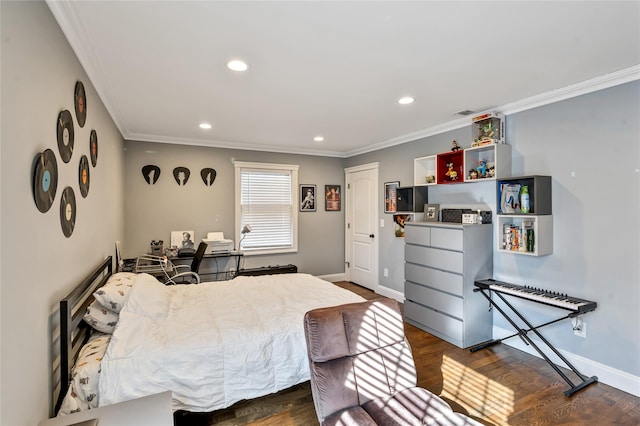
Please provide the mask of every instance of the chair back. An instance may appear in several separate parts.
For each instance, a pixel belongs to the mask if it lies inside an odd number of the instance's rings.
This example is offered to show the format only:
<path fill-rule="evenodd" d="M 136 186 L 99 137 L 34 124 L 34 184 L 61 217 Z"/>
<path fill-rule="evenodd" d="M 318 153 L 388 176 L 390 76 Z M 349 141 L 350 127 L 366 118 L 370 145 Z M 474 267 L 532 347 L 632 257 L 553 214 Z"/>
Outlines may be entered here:
<path fill-rule="evenodd" d="M 404 334 L 404 325 L 398 302 L 392 299 L 382 298 L 368 301 L 312 310 L 306 313 L 304 319 L 304 326 L 310 370 L 311 389 L 318 419 L 321 424 L 330 415 L 341 410 L 361 405 L 373 399 L 391 396 L 399 391 L 416 386 L 417 379 L 415 366 L 410 348 Z"/>
<path fill-rule="evenodd" d="M 197 273 L 199 272 L 199 267 L 206 251 L 208 244 L 204 242 L 200 242 L 200 243 L 194 255 L 194 257 L 191 264 L 191 271 Z"/>

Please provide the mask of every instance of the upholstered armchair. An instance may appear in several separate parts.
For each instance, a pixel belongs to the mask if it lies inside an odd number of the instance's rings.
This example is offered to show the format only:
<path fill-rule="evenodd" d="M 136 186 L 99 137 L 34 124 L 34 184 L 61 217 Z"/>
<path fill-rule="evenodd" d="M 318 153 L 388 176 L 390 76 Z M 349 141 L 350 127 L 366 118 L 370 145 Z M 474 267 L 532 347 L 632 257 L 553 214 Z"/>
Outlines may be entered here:
<path fill-rule="evenodd" d="M 445 401 L 425 389 L 416 387 L 417 379 L 415 366 L 410 347 L 405 337 L 403 320 L 397 301 L 390 299 L 378 299 L 370 301 L 317 309 L 307 312 L 304 318 L 304 325 L 311 376 L 311 388 L 316 412 L 321 425 L 445 425 L 481 425 L 475 421 L 459 413 L 454 413 Z"/>

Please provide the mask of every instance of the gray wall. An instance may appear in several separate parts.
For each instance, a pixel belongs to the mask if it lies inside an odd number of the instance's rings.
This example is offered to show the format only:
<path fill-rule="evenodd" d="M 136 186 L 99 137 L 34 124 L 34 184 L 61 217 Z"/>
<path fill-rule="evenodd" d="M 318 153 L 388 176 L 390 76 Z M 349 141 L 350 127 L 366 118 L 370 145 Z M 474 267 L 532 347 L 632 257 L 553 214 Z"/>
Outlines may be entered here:
<path fill-rule="evenodd" d="M 1 339 L 0 362 L 1 386 L 0 425 L 34 425 L 48 416 L 50 404 L 51 350 L 51 328 L 57 325 L 57 303 L 72 287 L 104 258 L 114 253 L 114 241 L 123 235 L 123 164 L 122 139 L 46 5 L 42 2 L 15 2 L 1 1 L 0 5 L 1 23 L 1 63 L 2 67 L 0 171 L 1 197 L 0 290 Z M 36 153 L 48 148 L 54 149 L 58 163 L 58 188 L 53 206 L 47 213 L 40 213 L 34 203 L 31 186 L 31 165 Z M 63 163 L 58 153 L 56 138 L 56 122 L 58 114 L 63 108 L 73 112 L 75 128 L 75 148 L 70 163 Z M 81 198 L 78 185 L 78 167 L 80 156 L 89 153 L 89 133 L 92 128 L 98 132 L 99 152 L 97 167 L 90 167 L 90 190 L 87 198 Z M 65 238 L 61 229 L 59 215 L 60 195 L 65 186 L 73 186 L 77 200 L 76 228 L 70 238 Z M 74 87 L 77 80 L 84 81 L 88 106 L 87 122 L 83 129 L 76 125 L 74 109 Z"/>
<path fill-rule="evenodd" d="M 149 251 L 149 241 L 161 239 L 168 243 L 171 231 L 194 230 L 197 240 L 204 238 L 208 232 L 223 231 L 226 237 L 238 242 L 234 221 L 235 171 L 232 160 L 254 162 L 290 164 L 299 164 L 298 179 L 300 184 L 316 184 L 318 200 L 315 212 L 299 212 L 299 228 L 298 253 L 279 255 L 245 256 L 244 266 L 248 268 L 261 266 L 292 263 L 299 267 L 299 271 L 319 275 L 344 273 L 344 208 L 339 212 L 328 212 L 324 210 L 323 192 L 325 184 L 338 184 L 344 186 L 344 159 L 334 158 L 273 153 L 156 143 L 126 142 L 125 144 L 126 183 L 125 208 L 126 235 L 123 241 L 124 255 L 131 258 Z M 144 179 L 141 170 L 147 163 L 161 167 L 161 176 L 155 185 L 148 185 Z M 179 186 L 173 178 L 172 171 L 177 165 L 190 168 L 191 176 L 186 186 Z M 212 187 L 205 186 L 200 176 L 200 170 L 206 167 L 214 168 L 218 174 Z M 202 266 L 205 272 L 216 268 L 206 259 Z"/>
<path fill-rule="evenodd" d="M 547 337 L 561 349 L 636 376 L 640 375 L 640 277 L 639 260 L 640 162 L 640 82 L 637 81 L 512 115 L 507 117 L 507 140 L 513 149 L 513 175 L 543 174 L 552 176 L 554 235 L 554 253 L 548 256 L 532 257 L 494 251 L 494 277 L 516 283 L 533 285 L 598 302 L 598 309 L 584 317 L 588 325 L 586 339 L 574 336 L 568 321 L 546 328 Z M 347 166 L 380 161 L 380 189 L 385 181 L 400 180 L 403 185 L 411 185 L 413 158 L 449 151 L 453 138 L 463 147 L 469 147 L 470 127 L 348 159 Z M 429 202 L 447 205 L 488 204 L 495 213 L 495 182 L 458 184 L 429 187 Z M 380 277 L 384 267 L 389 268 L 389 278 L 381 278 L 380 285 L 403 292 L 403 241 L 393 237 L 391 215 L 385 215 L 385 231 L 381 230 Z M 525 301 L 518 305 L 533 318 L 544 321 L 558 312 Z M 499 328 L 511 329 L 496 312 L 493 324 Z"/>

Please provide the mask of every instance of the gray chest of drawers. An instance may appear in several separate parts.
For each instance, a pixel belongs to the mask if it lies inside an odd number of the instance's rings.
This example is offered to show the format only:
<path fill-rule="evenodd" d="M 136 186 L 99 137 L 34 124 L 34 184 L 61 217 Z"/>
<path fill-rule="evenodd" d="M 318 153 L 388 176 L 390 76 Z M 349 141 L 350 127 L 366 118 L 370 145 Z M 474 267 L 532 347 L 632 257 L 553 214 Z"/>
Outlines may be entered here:
<path fill-rule="evenodd" d="M 404 312 L 406 321 L 461 348 L 466 348 L 492 338 L 492 316 L 487 301 L 478 293 L 473 292 L 475 279 L 491 278 L 493 273 L 492 248 L 492 225 L 467 225 L 436 222 L 405 223 L 405 297 Z"/>

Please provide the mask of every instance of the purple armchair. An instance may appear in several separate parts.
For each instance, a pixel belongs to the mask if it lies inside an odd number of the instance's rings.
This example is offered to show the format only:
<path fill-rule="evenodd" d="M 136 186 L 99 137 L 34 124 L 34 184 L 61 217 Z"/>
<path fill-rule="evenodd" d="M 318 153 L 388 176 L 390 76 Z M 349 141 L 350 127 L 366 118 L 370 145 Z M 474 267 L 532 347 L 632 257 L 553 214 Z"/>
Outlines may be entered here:
<path fill-rule="evenodd" d="M 417 379 L 415 366 L 409 345 L 405 337 L 403 320 L 397 302 L 391 299 L 378 299 L 369 301 L 313 310 L 305 314 L 304 325 L 310 369 L 312 395 L 320 425 L 362 426 L 367 425 L 479 425 L 481 424 L 459 413 L 454 413 L 445 401 L 425 389 L 416 387 Z"/>

